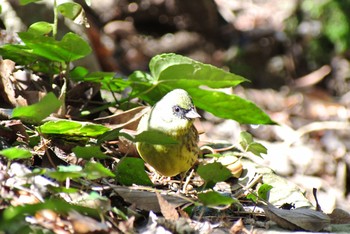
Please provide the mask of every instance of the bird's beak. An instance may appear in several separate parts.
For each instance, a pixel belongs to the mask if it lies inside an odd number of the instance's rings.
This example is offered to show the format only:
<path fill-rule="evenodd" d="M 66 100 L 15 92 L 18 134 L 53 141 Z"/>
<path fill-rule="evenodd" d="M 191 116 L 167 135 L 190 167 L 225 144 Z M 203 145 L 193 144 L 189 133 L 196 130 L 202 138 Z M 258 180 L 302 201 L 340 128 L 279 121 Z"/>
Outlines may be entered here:
<path fill-rule="evenodd" d="M 196 110 L 194 108 L 192 108 L 185 114 L 186 118 L 193 119 L 202 117 L 196 112 Z"/>

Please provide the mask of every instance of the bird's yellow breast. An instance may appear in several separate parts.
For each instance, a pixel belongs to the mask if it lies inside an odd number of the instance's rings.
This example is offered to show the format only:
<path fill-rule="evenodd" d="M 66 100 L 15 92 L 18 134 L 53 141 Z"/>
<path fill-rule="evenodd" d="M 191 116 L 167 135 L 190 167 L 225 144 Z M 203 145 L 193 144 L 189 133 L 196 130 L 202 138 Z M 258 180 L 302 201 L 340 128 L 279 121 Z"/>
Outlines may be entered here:
<path fill-rule="evenodd" d="M 141 157 L 149 164 L 159 173 L 165 176 L 174 176 L 190 169 L 198 158 L 199 150 L 197 145 L 198 139 L 198 135 L 197 131 L 193 125 L 187 133 L 181 136 L 177 137 L 178 143 L 169 145 L 155 145 L 143 142 L 137 143 L 137 149 Z"/>

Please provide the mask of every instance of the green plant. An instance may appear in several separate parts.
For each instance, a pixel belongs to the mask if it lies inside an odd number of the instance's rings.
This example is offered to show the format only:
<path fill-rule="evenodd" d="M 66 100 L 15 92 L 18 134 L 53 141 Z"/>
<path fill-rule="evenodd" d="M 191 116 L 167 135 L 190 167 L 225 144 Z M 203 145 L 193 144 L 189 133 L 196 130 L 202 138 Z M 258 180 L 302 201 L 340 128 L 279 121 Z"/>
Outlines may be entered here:
<path fill-rule="evenodd" d="M 120 93 L 129 90 L 126 97 L 115 98 L 115 102 L 106 104 L 97 110 L 81 110 L 81 115 L 92 113 L 111 106 L 115 106 L 126 109 L 131 99 L 138 98 L 152 105 L 156 102 L 166 93 L 175 88 L 181 88 L 187 90 L 191 95 L 196 106 L 221 118 L 234 119 L 240 123 L 259 124 L 275 124 L 271 118 L 253 103 L 233 94 L 227 94 L 219 90 L 223 88 L 232 88 L 247 80 L 242 77 L 213 66 L 199 62 L 177 54 L 161 54 L 152 58 L 149 65 L 149 73 L 144 71 L 136 71 L 126 78 L 122 77 L 116 77 L 114 73 L 108 72 L 90 72 L 88 68 L 82 67 L 71 68 L 71 63 L 88 55 L 91 51 L 89 44 L 80 36 L 71 32 L 64 35 L 61 39 L 57 39 L 58 23 L 59 14 L 72 20 L 79 18 L 83 24 L 87 24 L 82 8 L 79 4 L 72 2 L 57 5 L 54 0 L 54 19 L 52 23 L 46 22 L 37 22 L 31 25 L 26 32 L 18 33 L 23 44 L 7 44 L 0 47 L 0 53 L 3 58 L 12 60 L 24 68 L 28 69 L 42 77 L 48 77 L 52 79 L 57 77 L 74 82 L 91 82 L 98 83 L 102 89 L 115 93 Z M 53 92 L 48 92 L 46 96 L 37 103 L 29 106 L 15 108 L 12 113 L 12 118 L 22 120 L 31 130 L 32 134 L 42 139 L 64 139 L 73 143 L 71 150 L 77 158 L 84 160 L 84 165 L 57 166 L 57 168 L 34 171 L 26 176 L 44 175 L 59 182 L 59 186 L 50 188 L 51 196 L 57 196 L 61 193 L 76 193 L 80 190 L 68 186 L 70 180 L 79 183 L 83 180 L 89 182 L 106 178 L 113 178 L 123 185 L 153 185 L 144 170 L 143 160 L 123 157 L 113 169 L 109 169 L 103 162 L 113 159 L 100 149 L 108 141 L 123 137 L 134 142 L 143 141 L 159 144 L 168 144 L 174 141 L 158 134 L 147 132 L 132 136 L 117 129 L 111 129 L 101 124 L 66 119 L 42 121 L 65 104 L 64 98 L 57 98 Z M 52 209 L 66 214 L 72 209 L 86 211 L 80 207 L 58 200 L 47 199 L 44 203 L 19 207 L 10 207 L 3 212 L 2 223 L 11 222 L 11 227 L 15 227 L 17 220 L 25 215 L 33 215 L 38 211 L 44 209 Z M 198 172 L 209 186 L 213 186 L 218 182 L 224 181 L 232 176 L 231 172 L 218 162 L 198 167 Z M 233 198 L 224 196 L 216 192 L 211 191 L 201 193 L 198 198 L 205 206 L 229 205 L 237 202 Z M 253 141 L 251 136 L 243 135 L 244 151 L 250 151 L 257 154 L 266 153 L 266 149 Z M 21 156 L 22 151 L 18 150 L 5 150 L 0 152 L 10 160 L 32 157 L 27 151 Z M 22 0 L 21 4 L 29 4 L 37 0 Z M 66 85 L 62 85 L 60 93 L 65 94 Z M 54 206 L 61 205 L 60 209 Z M 61 186 L 66 182 L 66 187 Z M 103 217 L 102 211 L 99 215 Z M 213 169 L 216 174 L 212 174 Z"/>
<path fill-rule="evenodd" d="M 79 4 L 72 2 L 60 4 L 58 7 L 55 0 L 53 8 L 54 14 L 54 18 L 52 23 L 43 21 L 37 22 L 31 25 L 26 32 L 17 33 L 24 44 L 8 44 L 1 47 L 0 52 L 3 58 L 8 58 L 25 67 L 35 72 L 42 72 L 48 75 L 53 76 L 59 74 L 69 77 L 69 64 L 76 60 L 84 57 L 91 53 L 91 49 L 88 43 L 83 38 L 76 34 L 71 32 L 65 34 L 61 40 L 57 39 L 58 22 L 59 12 L 65 17 L 74 20 L 79 14 L 83 14 L 83 9 Z M 37 0 L 23 0 L 19 2 L 23 5 L 39 1 Z"/>

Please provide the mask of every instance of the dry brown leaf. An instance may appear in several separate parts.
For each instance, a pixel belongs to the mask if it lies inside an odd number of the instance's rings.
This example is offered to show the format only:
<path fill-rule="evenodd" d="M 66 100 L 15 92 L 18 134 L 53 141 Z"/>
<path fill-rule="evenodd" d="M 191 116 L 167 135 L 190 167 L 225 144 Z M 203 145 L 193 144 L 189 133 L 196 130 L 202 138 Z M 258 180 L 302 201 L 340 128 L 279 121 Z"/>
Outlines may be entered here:
<path fill-rule="evenodd" d="M 192 226 L 190 220 L 188 220 L 184 218 L 180 218 L 176 220 L 170 220 L 163 218 L 159 218 L 156 220 L 158 228 L 160 226 L 169 231 L 171 232 L 169 233 L 197 233 L 195 229 Z M 156 229 L 158 230 L 155 230 L 151 233 L 164 233 L 164 230 L 160 229 Z"/>
<path fill-rule="evenodd" d="M 57 213 L 53 211 L 48 209 L 44 209 L 35 213 L 35 217 L 38 221 L 39 220 L 47 222 L 56 222 L 59 218 L 60 220 L 58 213 Z"/>
<path fill-rule="evenodd" d="M 124 221 L 120 221 L 118 224 L 118 229 L 123 233 L 134 233 L 133 228 L 134 230 L 134 226 L 135 216 L 133 216 Z"/>
<path fill-rule="evenodd" d="M 114 128 L 123 128 L 132 130 L 136 130 L 140 119 L 145 113 L 149 111 L 150 107 L 142 106 L 140 106 L 123 112 L 119 112 L 113 115 L 101 118 L 95 119 L 99 121 L 108 122 L 111 126 L 109 127 Z"/>
<path fill-rule="evenodd" d="M 177 220 L 179 217 L 179 215 L 175 207 L 168 202 L 157 192 L 156 191 L 156 195 L 158 200 L 162 215 L 166 218 L 165 219 L 173 220 Z"/>
<path fill-rule="evenodd" d="M 331 219 L 331 223 L 334 224 L 350 224 L 350 214 L 342 209 L 337 208 L 333 210 L 331 214 L 329 214 L 329 215 Z"/>
<path fill-rule="evenodd" d="M 241 233 L 244 228 L 245 228 L 241 217 L 240 219 L 235 222 L 230 229 L 230 234 L 236 234 Z"/>
<path fill-rule="evenodd" d="M 35 213 L 34 219 L 35 223 L 47 229 L 54 231 L 54 233 L 67 234 L 68 234 L 72 232 L 67 231 L 72 229 L 71 223 L 61 219 L 57 213 L 53 211 L 48 209 L 44 209 L 39 211 Z"/>
<path fill-rule="evenodd" d="M 0 60 L 0 93 L 1 99 L 5 102 L 1 104 L 4 105 L 6 104 L 6 107 L 13 107 L 17 106 L 16 97 L 15 91 L 13 85 L 12 86 L 11 76 L 14 70 L 15 66 L 15 62 L 14 62 L 10 60 Z"/>
<path fill-rule="evenodd" d="M 106 223 L 99 222 L 87 216 L 84 216 L 79 213 L 75 211 L 70 211 L 69 214 L 68 218 L 71 222 L 73 226 L 74 233 L 96 233 L 94 232 L 102 233 L 106 233 L 110 229 L 109 228 Z"/>
<path fill-rule="evenodd" d="M 31 193 L 27 191 L 21 190 L 19 190 L 11 200 L 10 202 L 12 206 L 17 206 L 27 204 L 36 204 L 40 202 L 40 201 L 36 196 Z"/>
<path fill-rule="evenodd" d="M 129 140 L 124 137 L 119 137 L 119 139 L 117 142 L 119 152 L 125 155 L 130 155 L 135 156 L 139 155 L 135 145 L 134 142 L 133 142 Z M 136 133 L 136 131 L 123 129 L 121 132 L 124 132 L 130 135 L 135 135 Z M 112 143 L 114 142 L 109 142 Z"/>
<path fill-rule="evenodd" d="M 15 141 L 22 142 L 28 142 L 29 138 L 29 137 L 24 126 L 20 120 L 7 120 L 5 121 L 0 121 L 0 126 L 1 126 L 5 127 L 0 131 L 0 136 L 4 138 L 7 142 L 11 143 Z"/>
<path fill-rule="evenodd" d="M 139 187 L 128 187 L 122 186 L 110 185 L 114 190 L 117 193 L 122 197 L 125 201 L 135 205 L 135 207 L 141 209 L 149 211 L 157 212 L 161 212 L 161 209 L 156 195 L 155 192 L 141 190 L 142 188 L 143 187 L 137 188 Z M 164 195 L 160 195 L 168 202 L 172 204 L 175 207 L 177 207 L 184 204 L 188 202 L 189 201 L 185 200 L 178 196 Z"/>
<path fill-rule="evenodd" d="M 65 201 L 85 207 L 90 207 L 88 208 L 99 210 L 97 211 L 105 212 L 111 209 L 111 201 L 108 199 L 102 199 L 94 197 L 92 197 L 89 193 L 82 191 L 78 191 L 80 192 L 66 194 L 62 193 L 60 195 Z"/>
<path fill-rule="evenodd" d="M 271 220 L 275 222 L 280 226 L 287 229 L 292 230 L 303 230 L 317 232 L 322 230 L 330 225 L 330 219 L 328 215 L 322 212 L 304 208 L 299 208 L 292 210 L 286 210 L 277 208 L 272 205 L 268 205 L 263 208 L 267 217 Z"/>

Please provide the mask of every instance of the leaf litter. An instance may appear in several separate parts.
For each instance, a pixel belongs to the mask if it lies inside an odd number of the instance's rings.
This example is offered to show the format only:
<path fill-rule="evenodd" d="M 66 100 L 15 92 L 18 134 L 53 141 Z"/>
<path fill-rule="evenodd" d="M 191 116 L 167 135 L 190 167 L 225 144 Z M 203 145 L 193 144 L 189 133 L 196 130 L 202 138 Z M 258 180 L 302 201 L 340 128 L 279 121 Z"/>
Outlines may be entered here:
<path fill-rule="evenodd" d="M 225 195 L 237 197 L 241 203 L 240 209 L 233 209 L 231 213 L 216 213 L 212 210 L 201 209 L 193 217 L 200 217 L 199 221 L 203 229 L 193 224 L 187 231 L 212 231 L 219 227 L 213 222 L 207 222 L 202 220 L 221 221 L 221 226 L 232 224 L 231 233 L 241 232 L 249 234 L 250 229 L 244 227 L 247 223 L 231 223 L 254 215 L 255 219 L 251 226 L 256 227 L 259 221 L 263 220 L 261 227 L 265 227 L 266 216 L 262 213 L 258 214 L 256 204 L 245 200 L 246 195 L 255 193 L 259 186 L 266 183 L 272 185 L 269 195 L 269 200 L 274 206 L 268 205 L 265 211 L 272 221 L 287 229 L 296 230 L 319 231 L 331 223 L 349 224 L 348 214 L 345 210 L 339 211 L 332 206 L 325 209 L 328 199 L 333 200 L 349 211 L 347 199 L 340 195 L 348 186 L 340 181 L 345 181 L 346 173 L 341 174 L 347 167 L 343 161 L 348 150 L 348 124 L 347 99 L 345 95 L 336 101 L 326 93 L 314 88 L 310 90 L 303 89 L 322 80 L 329 71 L 327 66 L 297 80 L 294 88 L 278 91 L 245 89 L 237 92 L 267 110 L 274 120 L 280 123 L 280 126 L 259 127 L 245 126 L 239 127 L 239 132 L 234 132 L 235 126 L 229 123 L 229 136 L 220 136 L 221 131 L 217 131 L 217 125 L 229 122 L 221 120 L 215 124 L 216 119 L 203 124 L 211 127 L 212 131 L 206 131 L 206 135 L 202 136 L 203 141 L 213 140 L 210 135 L 218 134 L 215 139 L 234 139 L 241 130 L 248 130 L 258 139 L 269 141 L 270 145 L 260 140 L 269 150 L 268 154 L 261 159 L 249 157 L 253 160 L 242 160 L 242 172 L 238 179 L 230 179 L 222 183 L 229 184 L 216 190 Z M 130 209 L 129 220 L 123 220 L 116 210 L 110 210 L 105 220 L 75 212 L 59 213 L 43 209 L 32 217 L 36 217 L 38 224 L 44 227 L 47 220 L 53 220 L 52 226 L 47 228 L 55 231 L 64 230 L 84 232 L 111 232 L 116 230 L 124 232 L 133 232 L 135 224 L 139 223 L 135 217 L 141 214 L 140 210 L 158 211 L 158 215 L 150 213 L 150 220 L 156 220 L 161 216 L 159 212 L 163 208 L 163 216 L 173 220 L 176 209 L 154 192 L 148 191 L 143 188 L 134 188 L 123 186 L 115 190 L 111 184 L 112 180 L 107 183 L 105 179 L 94 181 L 84 179 L 74 180 L 67 180 L 60 184 L 47 178 L 45 171 L 56 167 L 62 162 L 68 162 L 64 156 L 62 161 L 52 160 L 57 157 L 59 151 L 65 156 L 71 154 L 70 149 L 77 145 L 93 144 L 89 139 L 80 138 L 74 139 L 74 144 L 69 143 L 64 137 L 57 139 L 53 138 L 46 142 L 35 139 L 36 135 L 28 135 L 25 130 L 29 128 L 19 120 L 1 120 L 1 136 L 12 141 L 29 143 L 38 147 L 29 150 L 34 154 L 33 160 L 20 159 L 20 164 L 13 164 L 8 168 L 5 160 L 1 159 L 1 206 L 33 204 L 43 201 L 51 186 L 64 190 L 73 187 L 100 192 L 105 197 L 113 197 L 112 203 L 115 208 L 123 210 Z M 185 209 L 184 204 L 193 204 L 196 197 L 195 189 L 201 188 L 206 182 L 196 176 L 190 181 L 188 194 L 192 200 L 182 200 L 172 193 L 180 183 L 176 180 L 158 179 L 156 185 L 160 190 L 168 192 L 167 197 L 173 198 L 181 209 Z M 4 88 L 2 94 L 6 93 L 7 104 L 15 106 L 20 99 L 16 99 L 15 92 L 19 92 L 24 102 L 33 103 L 44 93 L 34 89 L 31 93 L 12 87 L 8 71 L 14 69 L 9 60 L 9 67 L 1 69 Z M 318 188 L 321 207 L 329 214 L 332 210 L 333 217 L 331 221 L 325 214 L 305 207 L 312 207 L 313 199 L 310 191 L 314 185 Z M 247 22 L 252 22 L 254 17 L 261 20 L 270 15 L 262 10 L 259 15 L 253 14 L 240 15 L 240 19 L 235 22 L 238 28 L 248 28 Z M 178 226 L 188 227 L 193 220 L 183 219 L 177 222 L 160 221 L 156 224 L 174 232 Z M 131 114 L 130 122 L 120 123 L 118 119 L 114 124 L 119 127 L 131 126 L 131 130 L 135 127 L 134 118 L 138 112 Z M 39 161 L 49 157 L 49 162 L 43 171 L 33 171 L 32 167 L 42 166 Z M 118 157 L 102 163 L 112 170 L 119 161 Z M 69 109 L 73 114 L 80 107 L 72 100 Z M 284 204 L 288 204 L 297 209 L 286 210 L 275 208 Z M 280 146 L 276 151 L 276 156 L 270 157 L 270 147 Z M 107 144 L 102 148 L 112 155 L 116 152 Z M 288 178 L 288 180 L 276 175 L 267 166 Z M 245 8 L 244 4 L 237 7 L 255 12 L 256 8 Z M 70 197 L 69 203 L 75 204 L 79 198 Z M 80 198 L 89 193 L 74 191 Z M 94 100 L 82 93 L 83 100 Z M 295 185 L 296 184 L 304 188 L 308 197 L 304 196 L 305 192 Z M 151 207 L 143 207 L 147 202 L 152 203 Z M 74 162 L 84 166 L 84 160 Z M 284 20 L 274 21 L 275 26 Z M 224 209 L 219 204 L 215 210 Z M 221 1 L 224 6 L 229 2 Z M 84 231 L 79 227 L 87 227 Z M 321 178 L 314 181 L 314 177 Z M 169 190 L 168 183 L 172 183 Z M 244 20 L 244 15 L 249 20 Z M 34 80 L 34 75 L 29 75 Z M 333 231 L 338 227 L 333 226 Z"/>

